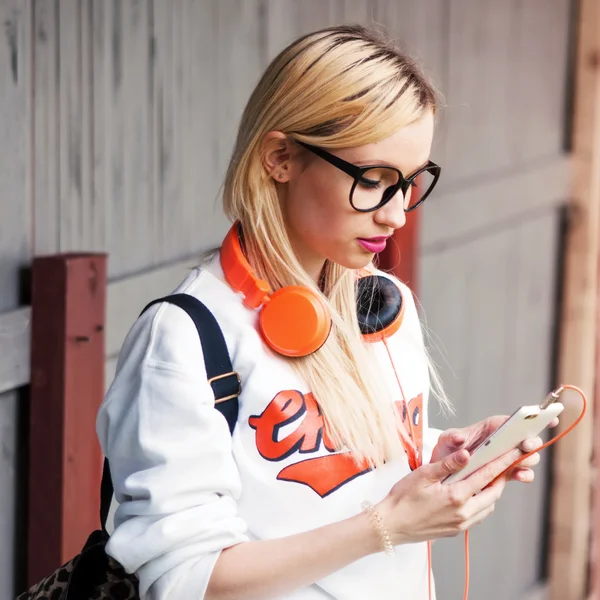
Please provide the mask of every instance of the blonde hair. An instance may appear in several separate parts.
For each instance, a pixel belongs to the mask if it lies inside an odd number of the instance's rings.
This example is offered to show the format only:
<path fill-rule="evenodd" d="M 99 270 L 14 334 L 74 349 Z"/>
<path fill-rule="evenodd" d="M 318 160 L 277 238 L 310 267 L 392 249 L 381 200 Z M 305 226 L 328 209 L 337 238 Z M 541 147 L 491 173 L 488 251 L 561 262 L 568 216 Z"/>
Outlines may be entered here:
<path fill-rule="evenodd" d="M 288 46 L 271 62 L 252 93 L 242 117 L 235 146 L 224 184 L 224 208 L 229 218 L 242 222 L 248 258 L 258 275 L 276 289 L 288 285 L 304 285 L 321 294 L 329 306 L 333 324 L 329 339 L 321 349 L 307 357 L 289 359 L 291 366 L 308 385 L 322 410 L 328 434 L 338 448 L 350 448 L 357 461 L 367 460 L 371 466 L 378 466 L 404 453 L 398 435 L 396 410 L 388 392 L 382 388 L 371 351 L 360 336 L 356 310 L 355 271 L 327 261 L 318 285 L 305 271 L 297 259 L 287 234 L 275 184 L 263 165 L 262 140 L 267 131 L 281 131 L 294 139 L 327 148 L 353 147 L 379 141 L 436 108 L 436 93 L 415 64 L 382 38 L 360 26 L 338 26 L 317 31 L 300 38 Z"/>

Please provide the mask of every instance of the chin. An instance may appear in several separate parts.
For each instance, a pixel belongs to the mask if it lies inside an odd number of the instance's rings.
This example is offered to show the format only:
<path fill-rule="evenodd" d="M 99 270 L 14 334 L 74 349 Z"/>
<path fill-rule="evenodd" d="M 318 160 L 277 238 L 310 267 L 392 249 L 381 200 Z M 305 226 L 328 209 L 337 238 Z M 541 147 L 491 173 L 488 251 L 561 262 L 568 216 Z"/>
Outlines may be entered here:
<path fill-rule="evenodd" d="M 356 270 L 364 268 L 371 264 L 376 254 L 365 252 L 353 252 L 348 254 L 329 259 L 346 268 Z"/>

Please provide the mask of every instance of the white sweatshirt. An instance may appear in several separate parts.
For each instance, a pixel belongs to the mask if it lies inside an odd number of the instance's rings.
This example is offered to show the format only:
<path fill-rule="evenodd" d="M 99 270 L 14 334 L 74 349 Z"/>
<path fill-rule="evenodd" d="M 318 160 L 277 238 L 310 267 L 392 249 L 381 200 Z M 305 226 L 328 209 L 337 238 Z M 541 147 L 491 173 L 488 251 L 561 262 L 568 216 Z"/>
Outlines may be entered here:
<path fill-rule="evenodd" d="M 335 522 L 359 513 L 363 499 L 375 503 L 384 498 L 395 483 L 411 471 L 404 457 L 379 469 L 360 474 L 344 463 L 345 458 L 325 448 L 313 396 L 286 361 L 265 347 L 257 328 L 258 312 L 245 307 L 240 296 L 225 283 L 218 256 L 190 273 L 176 291 L 196 296 L 213 312 L 223 331 L 233 363 L 242 380 L 238 422 L 232 438 L 224 418 L 214 407 L 214 396 L 207 381 L 201 345 L 192 321 L 180 307 L 164 304 L 152 307 L 134 324 L 123 345 L 115 378 L 98 413 L 97 430 L 103 451 L 110 461 L 118 509 L 107 551 L 129 571 L 139 575 L 141 600 L 200 600 L 204 595 L 212 570 L 221 550 L 241 542 L 287 536 Z M 427 544 L 398 545 L 395 556 L 372 554 L 310 585 L 285 596 L 285 600 L 427 600 Z M 424 443 L 423 454 L 426 463 L 439 433 L 427 426 L 428 373 L 419 321 L 411 292 L 404 285 L 405 316 L 399 331 L 387 340 L 418 432 Z M 401 400 L 396 378 L 383 342 L 375 348 L 394 399 Z M 307 408 L 306 416 L 282 426 L 277 425 Z"/>

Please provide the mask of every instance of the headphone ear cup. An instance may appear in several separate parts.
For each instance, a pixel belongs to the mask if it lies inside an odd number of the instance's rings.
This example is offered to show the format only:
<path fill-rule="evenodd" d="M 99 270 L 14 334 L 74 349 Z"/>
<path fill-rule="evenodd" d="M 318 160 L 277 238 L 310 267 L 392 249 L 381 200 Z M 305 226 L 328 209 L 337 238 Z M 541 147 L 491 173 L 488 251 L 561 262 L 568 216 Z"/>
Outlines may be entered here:
<path fill-rule="evenodd" d="M 402 293 L 396 284 L 388 278 L 380 275 L 371 275 L 360 278 L 357 282 L 357 316 L 360 330 L 365 341 L 370 342 L 381 341 L 397 332 L 403 319 L 404 307 Z"/>
<path fill-rule="evenodd" d="M 332 324 L 329 310 L 324 300 L 307 287 L 299 286 L 286 286 L 273 293 L 261 310 L 259 319 L 261 333 L 266 343 L 274 350 L 280 354 L 290 357 L 300 357 L 309 355 L 319 349 L 326 341 L 329 335 Z"/>

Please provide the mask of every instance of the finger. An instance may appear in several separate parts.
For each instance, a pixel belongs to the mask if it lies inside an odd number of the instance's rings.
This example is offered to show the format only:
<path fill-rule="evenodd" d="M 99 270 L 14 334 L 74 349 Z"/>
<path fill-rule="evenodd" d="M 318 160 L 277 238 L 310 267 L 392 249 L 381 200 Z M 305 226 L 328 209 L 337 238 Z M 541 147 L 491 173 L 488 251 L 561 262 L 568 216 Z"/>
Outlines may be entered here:
<path fill-rule="evenodd" d="M 524 459 L 519 463 L 519 467 L 531 468 L 532 467 L 536 466 L 540 461 L 540 454 L 536 452 L 536 453 L 533 454 Z"/>
<path fill-rule="evenodd" d="M 464 522 L 461 529 L 464 531 L 468 531 L 468 530 L 484 521 L 484 520 L 494 512 L 495 508 L 495 504 L 491 504 L 468 520 L 469 521 Z"/>
<path fill-rule="evenodd" d="M 549 423 L 548 428 L 553 428 L 559 425 L 559 418 L 557 417 L 556 417 Z"/>
<path fill-rule="evenodd" d="M 469 515 L 469 519 L 484 510 L 492 504 L 498 501 L 502 494 L 506 486 L 507 481 L 503 478 L 498 479 L 482 491 L 469 499 L 465 504 L 465 512 Z"/>
<path fill-rule="evenodd" d="M 466 435 L 463 431 L 459 429 L 451 428 L 452 429 L 445 430 L 440 436 L 438 443 L 442 443 L 446 448 L 453 449 L 451 448 L 458 449 L 463 445 L 466 440 Z"/>
<path fill-rule="evenodd" d="M 531 452 L 541 447 L 543 443 L 542 439 L 538 436 L 526 439 L 519 447 L 526 453 Z"/>
<path fill-rule="evenodd" d="M 466 450 L 461 449 L 436 462 L 424 465 L 418 470 L 423 476 L 431 482 L 438 482 L 444 479 L 448 476 L 460 470 L 468 463 L 470 456 Z"/>
<path fill-rule="evenodd" d="M 468 477 L 455 485 L 462 485 L 464 489 L 456 491 L 464 492 L 465 495 L 473 495 L 482 490 L 502 474 L 518 460 L 523 455 L 519 449 L 515 449 L 494 460 L 489 463 Z"/>
<path fill-rule="evenodd" d="M 523 483 L 530 483 L 534 481 L 535 475 L 534 470 L 527 468 L 523 468 L 517 467 L 511 472 L 510 477 L 511 480 L 516 481 Z"/>

